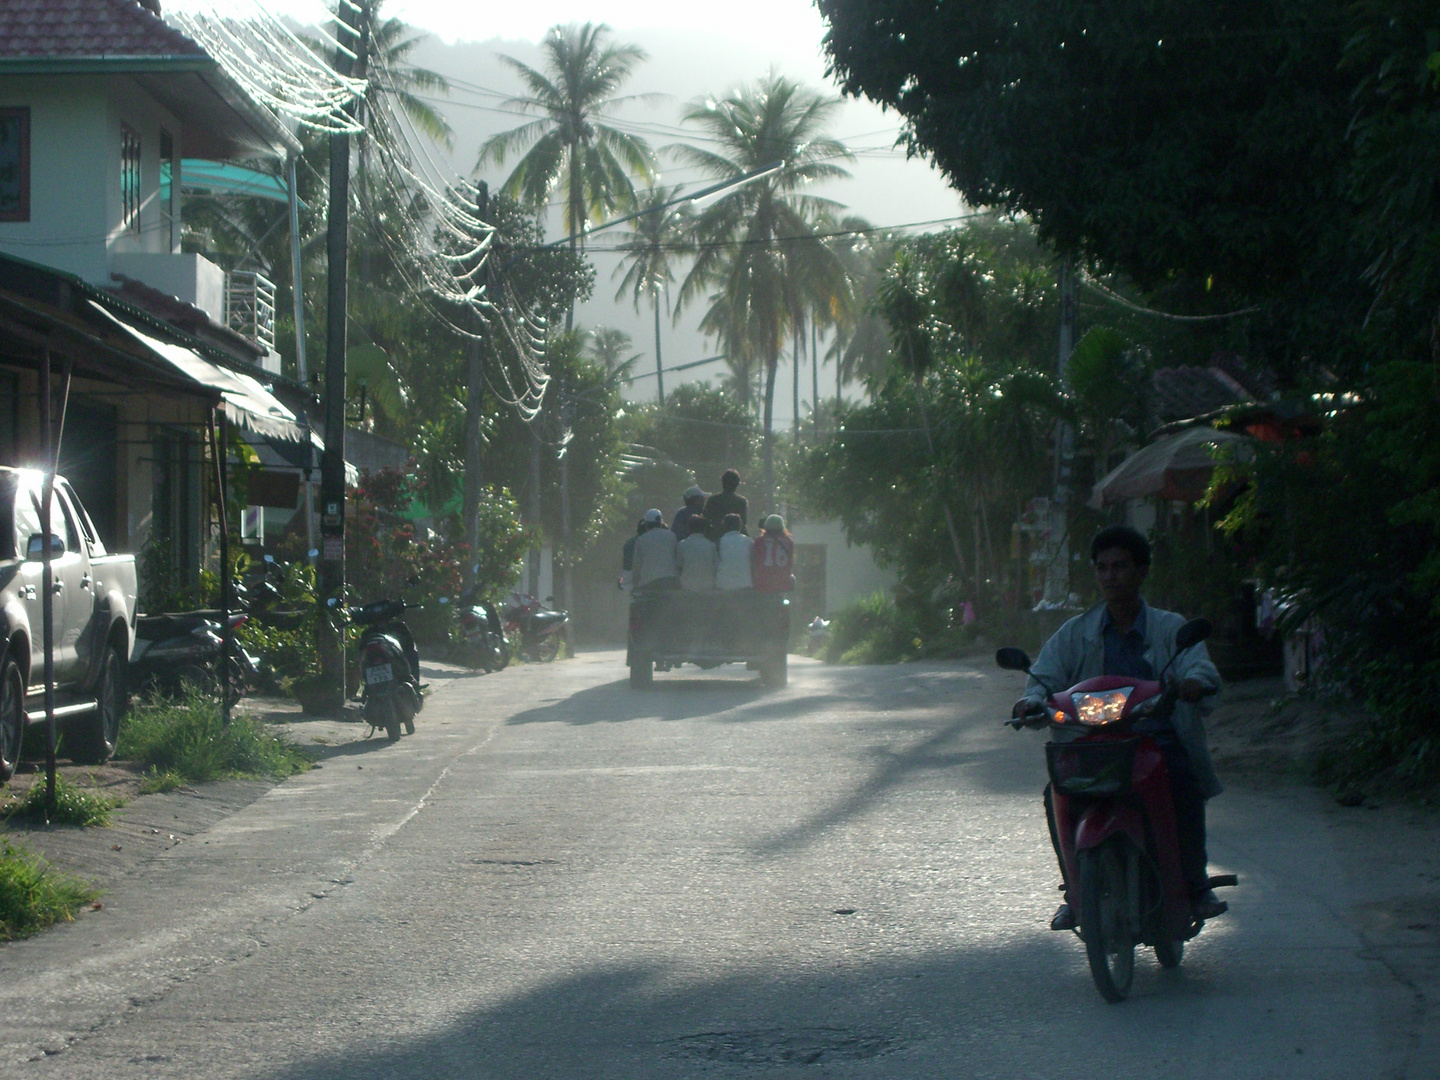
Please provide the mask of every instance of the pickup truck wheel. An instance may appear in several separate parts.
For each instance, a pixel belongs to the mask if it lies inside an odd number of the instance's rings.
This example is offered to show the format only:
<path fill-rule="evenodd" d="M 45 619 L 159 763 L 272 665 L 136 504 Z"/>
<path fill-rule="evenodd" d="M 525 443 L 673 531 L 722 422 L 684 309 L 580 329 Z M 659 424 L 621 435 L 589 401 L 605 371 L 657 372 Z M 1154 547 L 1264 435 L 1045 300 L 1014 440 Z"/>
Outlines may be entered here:
<path fill-rule="evenodd" d="M 70 733 L 75 747 L 71 759 L 81 765 L 97 765 L 109 760 L 115 751 L 120 725 L 127 707 L 126 665 L 116 646 L 112 643 L 106 646 L 95 690 L 97 705 L 96 709 L 76 723 Z"/>
<path fill-rule="evenodd" d="M 26 722 L 24 706 L 25 690 L 24 681 L 18 666 L 13 659 L 7 659 L 0 671 L 0 782 L 8 781 L 13 775 L 20 756 Z"/>
<path fill-rule="evenodd" d="M 653 683 L 654 666 L 652 661 L 648 659 L 632 663 L 629 668 L 629 680 L 631 688 L 641 689 L 650 687 Z"/>

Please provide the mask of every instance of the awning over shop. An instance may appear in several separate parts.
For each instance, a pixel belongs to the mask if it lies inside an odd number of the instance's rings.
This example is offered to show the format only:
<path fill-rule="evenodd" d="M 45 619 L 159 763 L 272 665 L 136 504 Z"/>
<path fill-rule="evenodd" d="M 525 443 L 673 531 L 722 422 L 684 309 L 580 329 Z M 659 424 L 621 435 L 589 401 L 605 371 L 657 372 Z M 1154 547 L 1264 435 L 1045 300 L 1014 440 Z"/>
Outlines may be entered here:
<path fill-rule="evenodd" d="M 1163 436 L 1137 451 L 1094 485 L 1089 505 L 1096 509 L 1135 498 L 1155 496 L 1168 500 L 1194 502 L 1202 498 L 1207 490 L 1216 462 L 1217 448 L 1226 448 L 1240 460 L 1248 460 L 1253 454 L 1253 442 L 1247 436 L 1203 426 L 1197 426 Z"/>
<path fill-rule="evenodd" d="M 238 194 L 283 203 L 288 201 L 288 188 L 283 180 L 271 174 L 231 163 L 194 158 L 184 158 L 181 165 L 182 188 L 213 193 Z M 169 165 L 161 162 L 161 186 L 169 183 Z"/>
<path fill-rule="evenodd" d="M 190 348 L 169 342 L 120 318 L 99 303 L 88 301 L 92 309 L 115 325 L 150 353 L 193 382 L 219 391 L 228 419 L 242 429 L 275 441 L 306 444 L 312 439 L 314 433 L 254 377 L 216 364 Z"/>

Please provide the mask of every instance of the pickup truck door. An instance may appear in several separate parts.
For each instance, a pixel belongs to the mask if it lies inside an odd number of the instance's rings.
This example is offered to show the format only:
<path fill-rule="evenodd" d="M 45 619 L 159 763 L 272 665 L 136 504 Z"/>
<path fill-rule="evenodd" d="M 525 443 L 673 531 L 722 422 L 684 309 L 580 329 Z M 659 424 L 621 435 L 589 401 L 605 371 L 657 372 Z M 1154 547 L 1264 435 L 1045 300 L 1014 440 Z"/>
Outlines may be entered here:
<path fill-rule="evenodd" d="M 27 487 L 17 490 L 15 512 L 17 550 L 25 559 L 17 576 L 24 586 L 22 592 L 32 632 L 31 686 L 43 685 L 43 591 L 48 587 L 53 594 L 54 648 L 53 658 L 56 687 L 63 687 L 74 678 L 79 630 L 70 611 L 70 594 L 81 592 L 80 579 L 89 564 L 80 551 L 68 546 L 67 527 L 61 499 L 55 498 L 52 504 L 51 534 L 62 542 L 64 550 L 57 546 L 52 556 L 51 581 L 45 584 L 43 563 L 38 551 L 32 556 L 29 549 L 31 539 L 40 535 L 39 489 Z"/>

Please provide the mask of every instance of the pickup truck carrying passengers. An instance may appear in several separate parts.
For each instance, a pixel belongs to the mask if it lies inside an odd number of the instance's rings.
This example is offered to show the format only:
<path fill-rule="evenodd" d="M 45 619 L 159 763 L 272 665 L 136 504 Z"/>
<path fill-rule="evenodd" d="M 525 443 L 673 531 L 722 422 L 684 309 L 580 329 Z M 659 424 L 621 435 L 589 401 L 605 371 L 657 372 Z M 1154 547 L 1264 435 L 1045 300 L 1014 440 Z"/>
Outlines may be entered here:
<path fill-rule="evenodd" d="M 733 469 L 722 477 L 723 492 L 709 496 L 697 486 L 688 489 L 669 529 L 659 508 L 647 511 L 634 537 L 627 541 L 622 561 L 631 594 L 627 656 L 632 688 L 650 686 L 655 672 L 688 662 L 704 668 L 739 662 L 758 669 L 765 684 L 779 687 L 786 683 L 791 604 L 784 594 L 793 590 L 794 544 L 779 514 L 766 516 L 760 536 L 752 540 L 744 531 L 746 500 L 735 491 L 741 480 Z M 711 508 L 721 518 L 711 519 Z"/>

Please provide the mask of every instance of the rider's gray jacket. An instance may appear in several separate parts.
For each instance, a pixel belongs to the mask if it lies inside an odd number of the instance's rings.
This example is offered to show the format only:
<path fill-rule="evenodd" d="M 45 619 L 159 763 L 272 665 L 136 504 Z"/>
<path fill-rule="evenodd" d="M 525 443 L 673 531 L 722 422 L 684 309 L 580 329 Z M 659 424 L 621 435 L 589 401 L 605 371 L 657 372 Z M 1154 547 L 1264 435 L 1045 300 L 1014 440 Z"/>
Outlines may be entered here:
<path fill-rule="evenodd" d="M 1103 628 L 1106 607 L 1103 603 L 1067 621 L 1048 641 L 1033 664 L 1025 690 L 1025 697 L 1043 705 L 1047 697 L 1044 685 L 1058 693 L 1081 681 L 1104 674 Z M 1208 748 L 1203 718 L 1210 706 L 1178 702 L 1171 723 L 1188 754 L 1206 799 L 1224 790 L 1218 780 Z M 1144 656 L 1158 675 L 1175 655 L 1175 635 L 1186 620 L 1179 614 L 1143 605 L 1145 610 Z M 1203 643 L 1183 652 L 1167 676 L 1178 681 L 1193 679 L 1209 688 L 1219 690 L 1222 681 Z M 1058 741 L 1078 737 L 1056 729 L 1052 734 Z"/>

